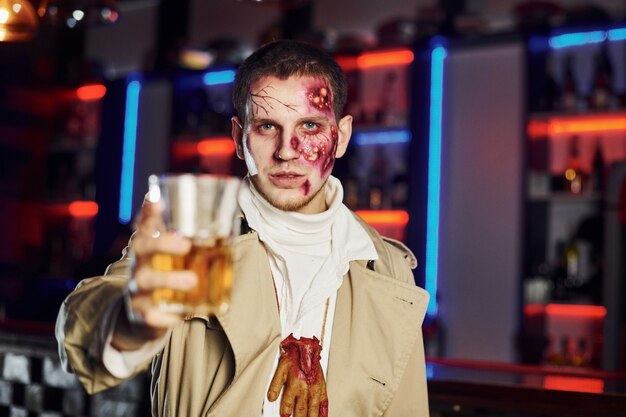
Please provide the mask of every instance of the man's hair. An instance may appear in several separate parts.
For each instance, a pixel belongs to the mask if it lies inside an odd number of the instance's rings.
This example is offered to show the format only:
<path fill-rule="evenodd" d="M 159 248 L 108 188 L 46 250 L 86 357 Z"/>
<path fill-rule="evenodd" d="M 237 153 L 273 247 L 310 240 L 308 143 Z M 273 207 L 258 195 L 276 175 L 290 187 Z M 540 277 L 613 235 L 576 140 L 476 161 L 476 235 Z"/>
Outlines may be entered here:
<path fill-rule="evenodd" d="M 293 76 L 311 76 L 325 79 L 330 83 L 334 111 L 337 121 L 341 118 L 347 95 L 345 75 L 337 63 L 328 53 L 309 44 L 291 40 L 280 40 L 264 45 L 249 56 L 240 67 L 235 78 L 233 93 L 233 103 L 241 121 L 245 123 L 246 105 L 249 96 L 252 83 L 265 76 L 273 76 L 283 80 Z"/>

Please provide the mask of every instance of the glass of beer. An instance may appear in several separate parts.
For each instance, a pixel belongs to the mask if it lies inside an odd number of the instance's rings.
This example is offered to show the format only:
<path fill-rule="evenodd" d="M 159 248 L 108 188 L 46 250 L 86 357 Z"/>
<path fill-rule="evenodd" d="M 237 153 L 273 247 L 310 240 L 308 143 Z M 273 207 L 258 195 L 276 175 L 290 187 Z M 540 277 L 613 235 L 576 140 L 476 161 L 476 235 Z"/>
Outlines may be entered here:
<path fill-rule="evenodd" d="M 233 278 L 232 254 L 230 248 L 231 241 L 237 230 L 239 209 L 237 198 L 241 182 L 239 178 L 224 175 L 194 174 L 181 174 L 179 175 L 150 175 L 148 201 L 161 203 L 163 211 L 162 216 L 165 229 L 190 239 L 192 244 L 191 250 L 185 255 L 176 255 L 160 253 L 152 255 L 151 264 L 154 269 L 162 271 L 192 270 L 198 275 L 198 284 L 189 291 L 176 290 L 167 288 L 153 290 L 153 302 L 163 310 L 193 314 L 215 314 L 225 312 L 229 305 Z"/>

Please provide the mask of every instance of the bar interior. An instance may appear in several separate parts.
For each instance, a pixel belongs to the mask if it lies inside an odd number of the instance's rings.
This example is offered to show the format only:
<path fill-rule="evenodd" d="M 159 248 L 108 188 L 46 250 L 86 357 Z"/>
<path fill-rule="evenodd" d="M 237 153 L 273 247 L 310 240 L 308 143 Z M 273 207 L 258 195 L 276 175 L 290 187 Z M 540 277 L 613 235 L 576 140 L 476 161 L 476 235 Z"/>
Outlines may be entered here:
<path fill-rule="evenodd" d="M 626 416 L 626 15 L 625 1 L 411 0 L 345 0 L 0 0 L 0 345 L 0 416 L 150 416 L 149 375 L 142 375 L 114 389 L 90 397 L 60 366 L 53 326 L 62 301 L 81 279 L 102 274 L 108 264 L 118 259 L 132 232 L 133 220 L 144 198 L 148 176 L 158 171 L 245 175 L 231 138 L 232 88 L 236 68 L 256 47 L 272 39 L 291 38 L 312 43 L 332 52 L 348 78 L 346 113 L 354 116 L 354 131 L 346 156 L 337 160 L 334 173 L 343 183 L 346 204 L 382 234 L 407 243 L 419 261 L 414 280 L 432 296 L 423 325 L 431 416 L 496 416 L 519 417 L 586 416 Z"/>

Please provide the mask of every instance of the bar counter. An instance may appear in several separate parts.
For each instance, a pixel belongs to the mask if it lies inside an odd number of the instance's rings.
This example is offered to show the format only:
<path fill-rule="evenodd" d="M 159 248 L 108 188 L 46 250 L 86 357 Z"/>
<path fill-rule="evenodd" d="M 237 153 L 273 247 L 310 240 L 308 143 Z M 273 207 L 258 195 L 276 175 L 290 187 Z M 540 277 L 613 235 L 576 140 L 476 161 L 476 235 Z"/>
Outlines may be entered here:
<path fill-rule="evenodd" d="M 427 369 L 431 417 L 466 416 L 547 417 L 626 417 L 626 373 L 551 366 L 536 366 L 477 361 L 428 358 Z"/>

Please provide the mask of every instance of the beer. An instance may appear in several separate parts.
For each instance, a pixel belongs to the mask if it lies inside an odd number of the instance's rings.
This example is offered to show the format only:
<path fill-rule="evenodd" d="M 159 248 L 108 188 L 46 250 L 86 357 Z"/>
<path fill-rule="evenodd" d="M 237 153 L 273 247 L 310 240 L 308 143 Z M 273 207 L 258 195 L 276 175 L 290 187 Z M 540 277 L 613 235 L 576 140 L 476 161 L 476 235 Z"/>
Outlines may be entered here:
<path fill-rule="evenodd" d="M 149 187 L 148 200 L 153 203 L 159 202 L 163 210 L 161 214 L 165 230 L 171 231 L 191 239 L 192 247 L 187 255 L 175 255 L 162 253 L 152 254 L 151 265 L 155 270 L 167 272 L 189 270 L 194 271 L 198 278 L 198 285 L 187 291 L 162 288 L 154 290 L 152 296 L 155 306 L 165 311 L 207 315 L 225 312 L 229 305 L 233 280 L 232 252 L 229 246 L 238 226 L 238 196 L 241 180 L 231 176 L 200 174 L 164 174 L 159 176 L 153 175 L 149 176 Z"/>
<path fill-rule="evenodd" d="M 198 282 L 196 286 L 188 291 L 163 288 L 154 290 L 152 296 L 153 302 L 162 309 L 168 311 L 204 314 L 213 314 L 223 312 L 229 304 L 233 279 L 233 271 L 231 251 L 224 239 L 220 239 L 213 245 L 194 242 L 189 253 L 185 255 L 177 255 L 158 253 L 153 255 L 151 261 L 152 266 L 155 270 L 166 271 L 192 270 L 197 274 Z"/>

